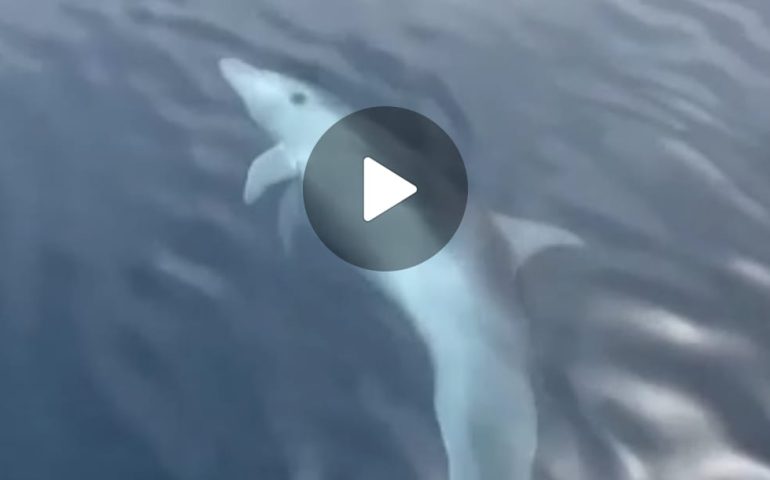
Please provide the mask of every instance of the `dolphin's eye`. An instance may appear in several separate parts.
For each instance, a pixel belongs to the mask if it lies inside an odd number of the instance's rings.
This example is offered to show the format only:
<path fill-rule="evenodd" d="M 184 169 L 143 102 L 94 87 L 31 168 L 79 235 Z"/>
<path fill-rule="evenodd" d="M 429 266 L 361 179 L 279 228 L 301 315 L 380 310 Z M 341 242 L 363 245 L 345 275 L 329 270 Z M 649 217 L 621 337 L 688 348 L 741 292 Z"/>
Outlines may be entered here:
<path fill-rule="evenodd" d="M 307 95 L 302 92 L 295 92 L 291 95 L 290 99 L 293 104 L 300 105 L 304 104 L 307 100 Z"/>

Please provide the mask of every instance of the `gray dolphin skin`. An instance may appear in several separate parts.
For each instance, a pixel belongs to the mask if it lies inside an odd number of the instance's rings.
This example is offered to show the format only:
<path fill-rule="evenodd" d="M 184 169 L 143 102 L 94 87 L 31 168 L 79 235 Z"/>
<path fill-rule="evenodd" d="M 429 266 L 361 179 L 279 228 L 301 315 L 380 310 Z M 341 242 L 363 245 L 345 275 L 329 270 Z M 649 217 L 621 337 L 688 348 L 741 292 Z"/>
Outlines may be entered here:
<path fill-rule="evenodd" d="M 534 254 L 555 246 L 580 246 L 583 242 L 573 234 L 555 227 L 492 213 L 474 205 L 471 199 L 458 232 L 444 249 L 428 260 L 414 267 L 394 272 L 359 271 L 405 312 L 426 345 L 434 371 L 434 409 L 447 457 L 449 480 L 530 480 L 537 441 L 537 414 L 529 376 L 527 321 L 516 298 L 513 282 L 517 267 Z M 352 110 L 341 102 L 316 87 L 277 72 L 255 68 L 237 59 L 222 59 L 219 64 L 221 74 L 241 99 L 251 118 L 274 139 L 274 145 L 255 159 L 248 171 L 244 193 L 245 203 L 255 203 L 267 188 L 279 183 L 287 183 L 287 188 L 279 208 L 279 233 L 288 246 L 301 210 L 301 184 L 305 165 L 314 146 L 324 132 Z M 412 221 L 427 230 L 430 226 L 415 212 Z"/>

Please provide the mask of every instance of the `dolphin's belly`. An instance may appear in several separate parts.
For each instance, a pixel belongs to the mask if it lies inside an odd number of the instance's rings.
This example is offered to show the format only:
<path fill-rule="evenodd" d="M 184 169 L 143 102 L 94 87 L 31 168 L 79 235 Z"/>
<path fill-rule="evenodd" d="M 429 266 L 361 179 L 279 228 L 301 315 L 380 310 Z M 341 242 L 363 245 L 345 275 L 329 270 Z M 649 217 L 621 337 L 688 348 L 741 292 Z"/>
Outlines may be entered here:
<path fill-rule="evenodd" d="M 424 339 L 434 354 L 439 354 L 439 350 L 449 353 L 478 348 L 487 349 L 492 348 L 513 356 L 523 353 L 519 351 L 522 344 L 525 326 L 517 311 L 512 311 L 500 303 L 485 284 L 477 281 L 478 276 L 468 271 L 470 266 L 447 249 L 425 262 L 409 269 L 393 272 L 368 272 L 368 276 L 401 307 L 411 319 L 417 331 Z"/>
<path fill-rule="evenodd" d="M 512 478 L 528 479 L 537 438 L 535 406 L 529 379 L 521 325 L 522 319 L 495 301 L 493 295 L 467 271 L 468 266 L 445 250 L 424 263 L 404 271 L 370 274 L 373 280 L 405 310 L 428 349 L 434 371 L 434 398 L 436 414 L 450 465 L 451 478 L 461 480 L 508 480 Z"/>

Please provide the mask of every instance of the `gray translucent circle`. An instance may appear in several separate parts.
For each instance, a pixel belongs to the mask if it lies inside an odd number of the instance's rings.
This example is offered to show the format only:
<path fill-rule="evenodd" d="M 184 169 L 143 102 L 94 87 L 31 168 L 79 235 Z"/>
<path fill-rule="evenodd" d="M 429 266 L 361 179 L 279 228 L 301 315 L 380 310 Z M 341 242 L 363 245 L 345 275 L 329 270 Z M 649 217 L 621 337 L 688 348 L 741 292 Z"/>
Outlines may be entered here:
<path fill-rule="evenodd" d="M 384 271 L 400 270 L 422 263 L 443 248 L 455 233 L 463 217 L 467 200 L 468 186 L 466 170 L 458 150 L 451 138 L 437 125 L 427 117 L 407 109 L 392 107 L 373 107 L 350 114 L 331 127 L 320 139 L 311 153 L 304 175 L 303 188 L 305 206 L 311 225 L 323 243 L 341 259 L 366 269 Z M 363 221 L 363 160 L 370 157 L 418 187 L 417 193 L 370 222 Z"/>

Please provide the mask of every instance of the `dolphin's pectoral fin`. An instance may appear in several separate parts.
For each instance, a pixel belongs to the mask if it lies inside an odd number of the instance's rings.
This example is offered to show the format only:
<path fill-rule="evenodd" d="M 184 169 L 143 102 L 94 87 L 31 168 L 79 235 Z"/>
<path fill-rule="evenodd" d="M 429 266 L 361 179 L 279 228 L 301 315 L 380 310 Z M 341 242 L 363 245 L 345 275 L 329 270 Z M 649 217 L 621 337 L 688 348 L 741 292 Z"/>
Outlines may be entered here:
<path fill-rule="evenodd" d="M 278 216 L 278 232 L 282 242 L 285 253 L 290 253 L 292 249 L 296 230 L 302 215 L 302 189 L 299 181 L 295 181 L 285 191 L 280 201 Z"/>
<path fill-rule="evenodd" d="M 277 145 L 257 156 L 249 167 L 244 189 L 243 198 L 245 203 L 250 204 L 254 203 L 264 192 L 269 187 L 275 184 L 292 178 L 298 175 L 295 164 L 292 160 L 282 144 Z"/>
<path fill-rule="evenodd" d="M 529 258 L 546 249 L 559 246 L 580 247 L 585 245 L 584 241 L 574 234 L 566 230 L 530 220 L 515 218 L 502 214 L 493 214 L 493 220 L 496 226 L 502 231 L 516 255 L 517 264 L 522 264 Z"/>

